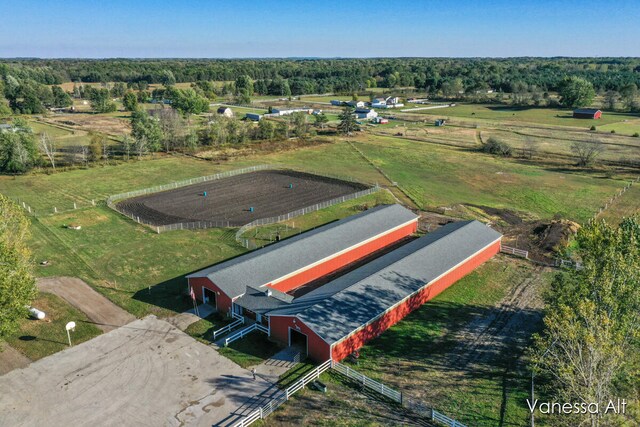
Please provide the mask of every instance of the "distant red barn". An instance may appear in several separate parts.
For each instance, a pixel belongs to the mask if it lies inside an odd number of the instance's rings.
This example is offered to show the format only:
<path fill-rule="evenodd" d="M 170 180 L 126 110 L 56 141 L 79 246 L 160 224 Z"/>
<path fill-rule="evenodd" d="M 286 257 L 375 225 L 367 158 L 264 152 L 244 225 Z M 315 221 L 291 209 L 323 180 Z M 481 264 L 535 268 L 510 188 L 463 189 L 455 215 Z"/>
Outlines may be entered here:
<path fill-rule="evenodd" d="M 573 111 L 573 118 L 594 119 L 600 119 L 602 115 L 602 111 L 598 109 L 586 108 L 580 108 L 582 109 L 577 109 Z"/>

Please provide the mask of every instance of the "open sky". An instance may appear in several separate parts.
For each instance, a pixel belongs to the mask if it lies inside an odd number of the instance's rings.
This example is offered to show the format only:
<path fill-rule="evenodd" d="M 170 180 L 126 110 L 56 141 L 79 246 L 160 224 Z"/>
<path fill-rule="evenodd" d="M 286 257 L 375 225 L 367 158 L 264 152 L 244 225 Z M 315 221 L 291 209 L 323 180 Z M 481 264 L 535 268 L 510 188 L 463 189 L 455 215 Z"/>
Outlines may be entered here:
<path fill-rule="evenodd" d="M 73 0 L 60 1 L 0 0 L 0 57 L 344 57 L 400 56 L 495 57 L 524 56 L 640 56 L 640 3 L 636 0 L 437 0 L 345 0 L 341 1 L 273 0 L 267 1 L 235 0 L 111 0 L 96 2 Z"/>

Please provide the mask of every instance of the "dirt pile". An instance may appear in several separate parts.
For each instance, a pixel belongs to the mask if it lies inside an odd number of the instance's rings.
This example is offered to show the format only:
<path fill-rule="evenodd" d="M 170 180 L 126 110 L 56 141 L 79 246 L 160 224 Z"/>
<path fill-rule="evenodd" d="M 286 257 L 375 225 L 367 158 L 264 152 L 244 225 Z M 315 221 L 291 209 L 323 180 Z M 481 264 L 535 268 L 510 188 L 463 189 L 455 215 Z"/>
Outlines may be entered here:
<path fill-rule="evenodd" d="M 535 226 L 532 231 L 535 243 L 543 250 L 549 252 L 558 252 L 567 246 L 570 238 L 577 232 L 580 227 L 577 223 L 567 220 L 553 220 L 552 222 L 540 223 Z"/>

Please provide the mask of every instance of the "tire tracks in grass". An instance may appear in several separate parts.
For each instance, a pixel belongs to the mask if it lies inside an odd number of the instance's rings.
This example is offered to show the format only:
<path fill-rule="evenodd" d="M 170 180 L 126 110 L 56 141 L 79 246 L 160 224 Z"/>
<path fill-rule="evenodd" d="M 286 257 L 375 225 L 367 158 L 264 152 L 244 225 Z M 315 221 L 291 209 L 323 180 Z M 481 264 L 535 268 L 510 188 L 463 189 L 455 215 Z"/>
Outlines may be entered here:
<path fill-rule="evenodd" d="M 90 278 L 96 280 L 100 280 L 100 276 L 96 270 L 79 254 L 72 248 L 59 236 L 43 223 L 36 217 L 30 217 L 32 218 L 31 222 L 33 227 L 38 229 L 40 235 L 47 243 L 51 247 L 59 249 L 61 254 L 68 254 L 77 261 L 72 266 L 79 271 L 76 272 L 85 273 Z"/>
<path fill-rule="evenodd" d="M 350 141 L 346 141 L 352 149 L 381 175 L 390 183 L 391 187 L 386 189 L 390 191 L 393 196 L 397 199 L 391 188 L 396 188 L 412 203 L 414 208 L 423 209 L 421 205 L 409 192 L 404 189 L 378 166 L 359 149 L 354 143 Z"/>

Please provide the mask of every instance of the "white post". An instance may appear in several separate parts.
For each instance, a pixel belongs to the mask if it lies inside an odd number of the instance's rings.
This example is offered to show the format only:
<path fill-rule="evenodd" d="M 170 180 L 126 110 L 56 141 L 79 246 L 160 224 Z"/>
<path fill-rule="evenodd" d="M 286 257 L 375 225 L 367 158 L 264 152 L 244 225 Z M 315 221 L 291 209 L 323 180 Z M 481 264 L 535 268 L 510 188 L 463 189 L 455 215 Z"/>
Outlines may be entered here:
<path fill-rule="evenodd" d="M 77 205 L 75 201 L 73 204 L 74 205 L 74 209 L 77 209 Z"/>
<path fill-rule="evenodd" d="M 54 213 L 57 213 L 57 209 L 58 208 L 54 207 Z"/>

